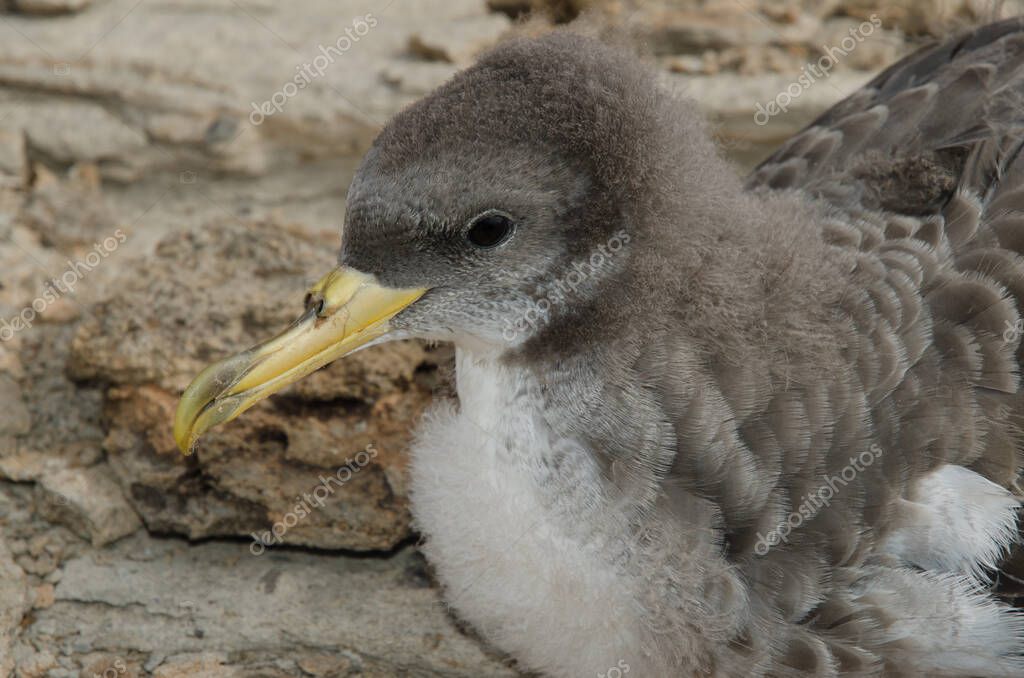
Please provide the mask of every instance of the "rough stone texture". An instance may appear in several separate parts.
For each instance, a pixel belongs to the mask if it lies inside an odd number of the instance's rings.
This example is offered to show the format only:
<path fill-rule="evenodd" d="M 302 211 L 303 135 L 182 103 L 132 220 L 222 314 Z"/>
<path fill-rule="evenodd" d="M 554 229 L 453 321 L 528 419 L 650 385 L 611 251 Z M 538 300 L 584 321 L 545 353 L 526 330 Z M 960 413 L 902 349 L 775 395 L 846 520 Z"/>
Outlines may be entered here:
<path fill-rule="evenodd" d="M 83 160 L 93 161 L 120 155 L 128 156 L 138 152 L 146 146 L 147 141 L 143 132 L 125 124 L 101 106 L 87 102 L 67 101 L 56 107 L 33 100 L 26 101 L 13 95 L 5 95 L 0 103 L 5 113 L 4 125 L 25 130 L 30 146 L 36 151 L 55 161 L 67 163 Z M 91 132 L 84 136 L 78 131 L 84 128 Z"/>
<path fill-rule="evenodd" d="M 409 548 L 384 561 L 281 551 L 254 558 L 243 544 L 213 543 L 190 547 L 175 540 L 156 540 L 140 535 L 122 541 L 102 552 L 82 555 L 65 562 L 52 607 L 35 611 L 35 619 L 21 641 L 49 648 L 70 647 L 70 660 L 94 666 L 112 665 L 120 660 L 123 666 L 145 666 L 155 676 L 298 676 L 301 670 L 313 675 L 496 677 L 517 675 L 454 626 L 426 577 L 422 558 Z"/>
<path fill-rule="evenodd" d="M 27 434 L 31 427 L 30 415 L 24 403 L 20 386 L 9 376 L 0 373 L 0 436 L 17 436 Z"/>
<path fill-rule="evenodd" d="M 1019 0 L 1005 0 L 999 3 L 988 0 L 906 0 L 902 2 L 887 2 L 883 0 L 847 0 L 843 4 L 843 11 L 853 17 L 866 18 L 875 13 L 887 25 L 894 26 L 911 35 L 941 35 L 953 27 L 988 21 L 1021 14 L 1024 10 L 1024 3 Z"/>
<path fill-rule="evenodd" d="M 97 305 L 79 327 L 73 343 L 69 368 L 72 378 L 109 382 L 105 414 L 110 426 L 105 444 L 110 464 L 134 506 L 152 531 L 185 533 L 191 537 L 243 536 L 270 528 L 301 504 L 300 497 L 323 483 L 332 490 L 325 504 L 286 531 L 283 542 L 323 548 L 390 549 L 410 535 L 403 468 L 410 427 L 430 399 L 427 375 L 436 369 L 438 354 L 411 342 L 387 345 L 359 353 L 320 372 L 205 438 L 196 457 L 182 458 L 170 434 L 177 397 L 192 377 L 206 364 L 278 332 L 300 312 L 304 288 L 332 265 L 334 252 L 277 223 L 215 223 L 160 242 L 153 257 L 125 267 L 115 295 Z M 371 444 L 377 455 L 341 487 L 324 481 Z"/>
<path fill-rule="evenodd" d="M 27 156 L 26 141 L 23 133 L 6 129 L 0 129 L 0 187 L 9 188 L 21 188 L 27 183 L 29 170 Z M 0 229 L 0 236 L 4 235 Z"/>
<path fill-rule="evenodd" d="M 752 11 L 743 3 L 729 2 L 715 2 L 703 4 L 699 7 L 668 1 L 656 1 L 642 4 L 630 17 L 629 21 L 639 36 L 658 54 L 686 54 L 738 45 L 765 45 L 777 42 L 799 44 L 809 42 L 820 28 L 820 19 L 815 15 L 803 13 L 796 14 L 787 21 L 772 22 Z"/>
<path fill-rule="evenodd" d="M 497 13 L 488 13 L 482 3 L 477 0 L 459 0 L 448 4 L 453 15 L 449 21 L 442 24 L 434 23 L 426 24 L 410 36 L 409 48 L 412 53 L 430 61 L 442 61 L 466 66 L 483 51 L 497 42 L 509 30 L 510 22 L 505 15 Z"/>
<path fill-rule="evenodd" d="M 112 237 L 119 226 L 116 218 L 102 194 L 98 167 L 90 162 L 77 162 L 67 173 L 66 180 L 61 180 L 45 169 L 40 169 L 28 197 L 23 215 L 24 225 L 39 236 L 44 246 L 51 246 L 70 255 L 87 250 L 108 237 Z"/>
<path fill-rule="evenodd" d="M 11 554 L 4 542 L 0 540 L 0 675 L 8 676 L 14 668 L 12 653 L 12 644 L 22 617 L 29 608 L 29 600 L 25 572 L 14 562 Z"/>
<path fill-rule="evenodd" d="M 286 5 L 272 2 L 236 3 L 217 0 L 141 3 L 131 0 L 105 0 L 74 15 L 50 21 L 10 15 L 0 45 L 0 86 L 0 104 L 4 112 L 3 127 L 27 134 L 30 154 L 61 164 L 84 160 L 97 161 L 105 178 L 128 182 L 162 168 L 240 172 L 251 175 L 264 174 L 278 165 L 316 156 L 351 153 L 365 147 L 385 118 L 412 98 L 380 85 L 379 71 L 392 60 L 404 58 L 412 33 L 426 27 L 428 34 L 452 21 L 466 22 L 465 45 L 471 52 L 493 44 L 508 18 L 488 14 L 482 2 L 467 0 L 435 6 L 425 3 L 396 3 L 383 7 L 352 0 L 309 0 L 298 13 Z M 295 96 L 277 98 L 272 116 L 251 115 L 297 77 L 296 65 L 312 64 L 319 55 L 322 63 Z M 426 43 L 461 61 L 470 52 L 427 38 Z M 72 0 L 19 0 L 35 8 L 81 5 Z"/>
<path fill-rule="evenodd" d="M 106 465 L 102 464 L 83 469 L 64 469 L 42 475 L 36 487 L 40 495 L 39 504 L 47 508 L 41 512 L 42 517 L 52 522 L 64 525 L 82 537 L 90 539 L 93 545 L 102 546 L 132 533 L 141 527 L 141 522 L 124 497 Z"/>
<path fill-rule="evenodd" d="M 227 542 L 191 545 L 180 539 L 154 538 L 142 531 L 100 549 L 61 527 L 51 527 L 41 516 L 44 499 L 23 484 L 0 484 L 0 675 L 81 678 L 113 668 L 118 676 L 237 676 L 241 678 L 315 676 L 512 676 L 517 674 L 452 622 L 431 583 L 422 558 L 410 547 L 379 559 L 281 549 L 254 556 L 245 543 Z"/>
<path fill-rule="evenodd" d="M 63 324 L 40 323 L 22 331 L 14 340 L 20 348 L 20 359 L 12 363 L 10 371 L 0 379 L 15 379 L 20 388 L 0 391 L 0 400 L 17 393 L 30 417 L 31 425 L 26 434 L 16 437 L 8 444 L 0 444 L 0 476 L 19 482 L 32 481 L 69 467 L 80 468 L 95 464 L 101 459 L 103 434 L 100 419 L 102 408 L 101 389 L 94 385 L 77 384 L 68 379 L 65 369 L 73 327 Z"/>

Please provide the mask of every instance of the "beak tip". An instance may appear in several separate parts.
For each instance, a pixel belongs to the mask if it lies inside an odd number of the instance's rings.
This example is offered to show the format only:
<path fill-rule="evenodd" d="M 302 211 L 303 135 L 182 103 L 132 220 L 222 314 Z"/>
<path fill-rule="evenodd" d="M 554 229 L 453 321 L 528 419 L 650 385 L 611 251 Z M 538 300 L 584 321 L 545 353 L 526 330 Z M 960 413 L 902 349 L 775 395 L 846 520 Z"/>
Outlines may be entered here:
<path fill-rule="evenodd" d="M 198 438 L 194 431 L 195 417 L 187 410 L 186 403 L 189 401 L 183 396 L 178 405 L 173 428 L 173 437 L 177 447 L 184 456 L 190 456 L 197 446 Z"/>
<path fill-rule="evenodd" d="M 196 442 L 188 432 L 183 436 L 179 434 L 179 432 L 175 431 L 174 436 L 176 445 L 180 452 L 185 456 L 191 455 L 196 446 Z"/>

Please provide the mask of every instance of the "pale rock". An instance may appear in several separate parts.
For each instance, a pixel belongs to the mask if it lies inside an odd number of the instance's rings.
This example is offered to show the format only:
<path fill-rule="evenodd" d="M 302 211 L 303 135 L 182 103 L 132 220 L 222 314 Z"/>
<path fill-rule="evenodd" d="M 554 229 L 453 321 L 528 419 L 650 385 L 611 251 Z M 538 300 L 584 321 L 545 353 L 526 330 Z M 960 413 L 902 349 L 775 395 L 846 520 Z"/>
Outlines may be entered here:
<path fill-rule="evenodd" d="M 160 112 L 150 115 L 145 124 L 146 130 L 152 139 L 170 144 L 199 144 L 205 141 L 207 132 L 213 121 L 212 115 L 199 115 L 174 112 Z"/>
<path fill-rule="evenodd" d="M 72 285 L 77 286 L 82 278 L 91 274 L 90 266 L 82 266 L 84 257 L 100 242 L 114 234 L 118 227 L 117 221 L 101 189 L 100 171 L 94 163 L 84 162 L 73 166 L 64 177 L 58 177 L 48 172 L 38 174 L 22 217 L 27 226 L 40 236 L 43 245 L 50 246 L 65 254 L 60 269 L 52 272 L 63 282 L 56 290 L 61 293 L 68 283 L 62 279 L 67 273 Z"/>
<path fill-rule="evenodd" d="M 0 102 L 8 114 L 4 121 L 5 125 L 16 125 L 23 128 L 30 144 L 55 160 L 62 162 L 94 161 L 111 156 L 126 156 L 143 149 L 148 143 L 144 133 L 95 103 L 69 100 L 57 106 L 35 101 L 28 103 L 13 99 L 5 101 L 0 97 Z M 86 135 L 81 130 L 89 130 Z"/>
<path fill-rule="evenodd" d="M 15 678 L 44 678 L 51 669 L 57 666 L 57 661 L 53 653 L 47 650 L 32 653 L 24 657 L 19 659 L 15 672 Z"/>
<path fill-rule="evenodd" d="M 38 322 L 56 324 L 65 324 L 73 322 L 81 317 L 81 307 L 66 298 L 62 297 L 57 299 L 46 307 L 45 311 L 39 315 Z"/>
<path fill-rule="evenodd" d="M 301 658 L 296 662 L 300 669 L 306 673 L 317 678 L 323 677 L 328 678 L 335 676 L 346 676 L 353 667 L 351 659 L 343 655 L 336 655 L 318 654 Z"/>
<path fill-rule="evenodd" d="M 27 642 L 45 642 L 54 647 L 75 647 L 74 660 L 98 647 L 123 658 L 157 656 L 149 665 L 156 676 L 195 676 L 187 671 L 222 670 L 217 676 L 296 676 L 296 669 L 274 668 L 274 659 L 297 661 L 323 655 L 307 667 L 327 671 L 334 657 L 342 668 L 349 662 L 354 676 L 435 676 L 439 678 L 511 678 L 519 674 L 463 632 L 445 610 L 438 591 L 430 585 L 421 557 L 408 547 L 388 557 L 363 557 L 285 550 L 255 558 L 243 542 L 212 542 L 190 545 L 179 539 L 154 539 L 141 532 L 99 551 L 65 560 L 54 606 L 34 612 L 33 620 L 23 632 Z"/>
<path fill-rule="evenodd" d="M 138 664 L 119 655 L 107 653 L 97 653 L 83 658 L 83 668 L 77 678 L 139 678 Z"/>
<path fill-rule="evenodd" d="M 55 596 L 54 587 L 52 583 L 45 583 L 37 586 L 33 590 L 33 598 L 32 607 L 36 609 L 45 609 L 50 607 L 54 604 Z"/>
<path fill-rule="evenodd" d="M 0 436 L 17 436 L 26 434 L 31 429 L 31 419 L 25 404 L 21 387 L 13 378 L 5 374 L 0 373 Z"/>
<path fill-rule="evenodd" d="M 509 25 L 505 15 L 487 15 L 482 0 L 462 0 L 450 3 L 395 3 L 372 7 L 355 0 L 308 0 L 298 14 L 288 4 L 226 5 L 215 0 L 192 0 L 182 3 L 140 3 L 135 0 L 107 0 L 79 13 L 48 21 L 12 13 L 3 20 L 16 39 L 0 42 L 0 107 L 5 128 L 27 130 L 30 148 L 60 163 L 94 159 L 107 179 L 128 184 L 161 172 L 202 169 L 254 177 L 315 158 L 360 155 L 389 115 L 408 102 L 410 97 L 380 85 L 379 67 L 407 49 L 410 35 L 426 26 L 444 26 L 467 19 L 490 43 L 496 27 Z M 249 124 L 253 107 L 271 99 L 296 77 L 299 68 L 321 55 L 320 49 L 348 35 L 356 35 L 349 48 L 260 125 Z M 72 8 L 83 0 L 21 0 L 37 7 Z M 371 28 L 363 34 L 353 29 L 357 18 Z M 473 48 L 473 35 L 463 47 Z"/>
<path fill-rule="evenodd" d="M 910 35 L 921 35 L 944 36 L 949 32 L 972 24 L 983 23 L 1018 15 L 1024 12 L 1024 3 L 1019 0 L 1006 0 L 1000 3 L 989 0 L 904 0 L 900 2 L 891 2 L 887 0 L 847 0 L 842 10 L 849 16 L 865 19 L 876 16 L 888 27 L 900 30 Z"/>
<path fill-rule="evenodd" d="M 210 653 L 179 656 L 168 658 L 165 663 L 156 668 L 153 673 L 153 678 L 233 678 L 239 675 L 239 670 L 224 665 L 227 661 L 227 656 Z"/>
<path fill-rule="evenodd" d="M 18 354 L 13 345 L 14 341 L 11 340 L 7 341 L 0 341 L 0 373 L 6 373 L 18 379 L 24 376 L 24 368 Z"/>
<path fill-rule="evenodd" d="M 29 175 L 29 165 L 25 140 L 25 136 L 20 129 L 6 127 L 0 127 L 0 188 L 22 188 L 28 183 Z M 3 226 L 0 226 L 0 237 L 3 237 Z"/>
<path fill-rule="evenodd" d="M 668 0 L 659 0 L 644 5 L 627 15 L 628 24 L 635 34 L 657 54 L 698 54 L 708 49 L 721 49 L 729 47 L 789 43 L 801 44 L 809 41 L 821 26 L 820 18 L 811 14 L 799 13 L 786 22 L 772 22 L 739 3 L 713 3 L 707 7 L 681 6 Z"/>
<path fill-rule="evenodd" d="M 36 575 L 40 577 L 44 577 L 48 575 L 56 569 L 58 565 L 57 560 L 52 554 L 44 553 L 37 557 L 32 557 L 28 555 L 23 555 L 16 558 L 16 562 L 20 568 L 29 574 Z"/>
<path fill-rule="evenodd" d="M 430 61 L 440 61 L 465 66 L 470 64 L 474 58 L 487 49 L 495 45 L 510 26 L 510 20 L 502 14 L 486 14 L 482 15 L 458 18 L 446 24 L 429 24 L 411 35 L 409 39 L 409 48 L 412 53 Z"/>
<path fill-rule="evenodd" d="M 403 94 L 418 98 L 424 96 L 444 83 L 459 70 L 454 64 L 432 61 L 419 61 L 411 60 L 395 61 L 390 63 L 382 70 L 381 75 L 383 81 Z"/>
<path fill-rule="evenodd" d="M 68 468 L 68 461 L 64 457 L 37 450 L 22 439 L 10 438 L 6 444 L 4 438 L 0 436 L 0 478 L 5 478 L 17 482 L 35 481 L 41 477 Z"/>
<path fill-rule="evenodd" d="M 30 609 L 31 599 L 24 571 L 14 561 L 12 555 L 5 543 L 3 529 L 0 529 L 0 675 L 10 676 L 14 669 L 13 649 L 14 640 L 18 633 L 20 624 L 24 615 Z"/>
<path fill-rule="evenodd" d="M 47 519 L 64 525 L 97 546 L 109 543 L 135 532 L 141 525 L 141 521 L 126 500 L 106 464 L 87 468 L 71 468 L 43 476 L 38 481 L 37 488 L 40 510 Z"/>

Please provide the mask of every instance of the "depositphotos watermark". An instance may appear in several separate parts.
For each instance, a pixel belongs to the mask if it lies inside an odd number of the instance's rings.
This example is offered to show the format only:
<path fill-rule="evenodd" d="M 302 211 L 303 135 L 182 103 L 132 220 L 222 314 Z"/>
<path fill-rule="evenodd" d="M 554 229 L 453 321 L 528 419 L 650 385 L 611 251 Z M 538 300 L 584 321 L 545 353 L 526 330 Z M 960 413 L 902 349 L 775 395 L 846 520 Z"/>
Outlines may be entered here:
<path fill-rule="evenodd" d="M 771 117 L 787 111 L 793 100 L 798 98 L 818 80 L 829 77 L 832 69 L 841 59 L 849 55 L 862 42 L 881 26 L 881 21 L 876 14 L 872 14 L 868 20 L 850 29 L 849 34 L 840 41 L 839 46 L 822 46 L 823 55 L 814 62 L 809 62 L 801 67 L 799 76 L 773 99 L 763 106 L 759 101 L 755 106 L 754 122 L 759 126 L 767 125 Z"/>
<path fill-rule="evenodd" d="M 815 492 L 804 496 L 801 502 L 787 518 L 766 535 L 759 533 L 755 553 L 760 556 L 766 555 L 770 548 L 782 543 L 786 543 L 791 532 L 816 516 L 822 508 L 829 506 L 831 500 L 838 492 L 837 486 L 844 487 L 883 455 L 882 448 L 877 444 L 872 444 L 868 449 L 849 459 L 849 463 L 837 475 L 823 476 L 824 484 Z"/>
<path fill-rule="evenodd" d="M 259 126 L 267 117 L 282 112 L 287 101 L 307 87 L 316 79 L 323 76 L 329 66 L 350 49 L 373 28 L 378 25 L 378 20 L 370 12 L 362 17 L 356 17 L 351 27 L 345 29 L 345 34 L 339 37 L 333 45 L 318 45 L 319 53 L 311 62 L 296 66 L 296 75 L 267 100 L 261 103 L 251 102 L 252 110 L 249 116 L 250 123 L 254 126 Z"/>
<path fill-rule="evenodd" d="M 1002 334 L 1002 336 L 1004 343 L 1013 343 L 1018 341 L 1024 331 L 1024 319 L 1018 318 L 1012 325 L 1008 320 L 1004 320 L 1005 328 Z"/>
<path fill-rule="evenodd" d="M 578 288 L 607 262 L 612 256 L 620 251 L 631 239 L 630 235 L 623 230 L 619 230 L 604 244 L 599 246 L 586 262 L 573 262 L 571 271 L 562 278 L 556 279 L 552 288 L 543 297 L 531 301 L 531 305 L 515 323 L 505 319 L 506 326 L 501 332 L 506 341 L 513 341 L 528 328 L 536 330 L 540 323 L 546 322 L 553 302 L 561 302 L 576 292 Z"/>
<path fill-rule="evenodd" d="M 371 442 L 364 450 L 356 454 L 354 458 L 341 467 L 331 476 L 319 475 L 319 483 L 314 489 L 295 498 L 296 503 L 294 507 L 272 526 L 270 530 L 266 530 L 261 533 L 252 532 L 253 542 L 250 546 L 250 552 L 257 556 L 262 555 L 268 546 L 282 544 L 284 534 L 313 512 L 313 508 L 322 508 L 335 489 L 341 487 L 378 455 L 378 451 Z"/>
<path fill-rule="evenodd" d="M 44 291 L 19 313 L 9 319 L 0 319 L 0 341 L 9 341 L 18 332 L 32 327 L 36 317 L 65 295 L 72 293 L 79 282 L 127 240 L 127 235 L 119 227 L 112 236 L 105 238 L 102 242 L 94 244 L 93 249 L 80 260 L 67 260 L 67 269 L 57 278 L 49 279 L 44 282 Z"/>
<path fill-rule="evenodd" d="M 612 666 L 605 673 L 597 673 L 598 678 L 621 678 L 630 672 L 630 665 L 623 660 L 619 660 L 616 666 Z"/>
<path fill-rule="evenodd" d="M 116 656 L 115 660 L 100 673 L 92 672 L 93 678 L 119 678 L 127 674 L 128 667 L 124 659 Z"/>

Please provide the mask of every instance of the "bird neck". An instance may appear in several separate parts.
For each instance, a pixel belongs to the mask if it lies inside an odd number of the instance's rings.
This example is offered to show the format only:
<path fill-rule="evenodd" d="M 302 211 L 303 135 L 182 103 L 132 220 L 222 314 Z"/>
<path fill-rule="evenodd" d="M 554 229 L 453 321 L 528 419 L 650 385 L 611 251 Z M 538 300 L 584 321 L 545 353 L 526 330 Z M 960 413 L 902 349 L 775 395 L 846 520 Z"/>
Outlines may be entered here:
<path fill-rule="evenodd" d="M 442 420 L 447 432 L 415 453 L 417 516 L 424 530 L 433 537 L 435 558 L 446 563 L 477 563 L 481 552 L 492 554 L 484 571 L 464 573 L 472 582 L 502 571 L 505 554 L 514 553 L 510 572 L 520 572 L 521 552 L 536 551 L 540 565 L 529 574 L 530 600 L 548 601 L 562 595 L 557 585 L 538 596 L 544 582 L 573 581 L 582 601 L 614 598 L 620 638 L 651 627 L 692 647 L 695 665 L 732 636 L 747 613 L 727 600 L 705 601 L 707 590 L 740 590 L 742 585 L 721 560 L 720 545 L 714 538 L 715 515 L 699 497 L 677 496 L 668 507 L 650 476 L 656 466 L 635 465 L 622 456 L 627 449 L 634 452 L 659 433 L 658 412 L 642 400 L 643 385 L 629 383 L 623 400 L 608 401 L 596 369 L 587 369 L 587 360 L 526 365 L 505 361 L 497 354 L 480 354 L 459 346 L 455 354 L 460 408 L 454 419 Z M 445 534 L 458 534 L 460 542 L 483 525 L 489 528 L 474 541 L 474 557 L 463 558 L 455 540 L 445 540 Z M 629 663 L 646 675 L 668 675 L 666 667 L 645 665 L 646 659 L 637 654 Z M 499 578 L 506 587 L 522 577 L 511 574 Z M 615 471 L 606 463 L 608 454 L 619 455 Z M 616 408 L 629 402 L 637 406 L 626 414 Z M 441 575 L 455 581 L 457 574 L 453 566 Z M 547 608 L 528 609 L 526 615 L 540 615 Z M 437 473 L 442 464 L 449 473 Z M 647 642 L 636 638 L 634 646 Z M 681 601 L 703 601 L 693 605 Z"/>
<path fill-rule="evenodd" d="M 620 536 L 628 528 L 623 513 L 614 511 L 614 502 L 608 493 L 609 486 L 598 456 L 577 433 L 578 427 L 570 410 L 549 398 L 550 390 L 534 370 L 524 365 L 505 362 L 495 353 L 476 353 L 461 347 L 456 350 L 457 385 L 461 420 L 475 439 L 477 463 L 483 460 L 508 478 L 515 478 L 540 506 L 547 507 L 551 520 L 580 542 L 591 542 L 598 538 L 595 531 L 608 538 L 613 530 Z M 605 518 L 599 527 L 585 517 L 599 509 Z"/>

